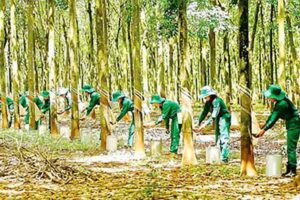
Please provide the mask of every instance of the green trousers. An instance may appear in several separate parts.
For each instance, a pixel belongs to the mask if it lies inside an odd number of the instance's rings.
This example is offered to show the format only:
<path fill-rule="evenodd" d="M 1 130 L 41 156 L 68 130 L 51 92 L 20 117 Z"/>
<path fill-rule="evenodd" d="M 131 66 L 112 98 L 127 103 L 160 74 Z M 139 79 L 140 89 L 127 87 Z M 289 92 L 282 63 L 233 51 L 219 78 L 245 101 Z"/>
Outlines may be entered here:
<path fill-rule="evenodd" d="M 170 152 L 173 153 L 177 153 L 178 151 L 179 142 L 180 136 L 180 132 L 179 127 L 177 114 L 176 116 L 172 118 L 171 127 L 171 139 Z"/>
<path fill-rule="evenodd" d="M 230 131 L 231 119 L 230 114 L 225 114 L 225 115 L 220 118 L 219 117 L 216 121 L 215 138 L 215 140 L 217 145 L 219 145 L 221 152 L 221 160 L 224 161 L 228 161 L 229 155 L 229 147 Z"/>
<path fill-rule="evenodd" d="M 132 112 L 132 121 L 129 128 L 128 142 L 128 146 L 132 147 L 133 145 L 134 136 L 135 128 L 134 115 Z"/>
<path fill-rule="evenodd" d="M 8 123 L 9 129 L 12 125 L 12 124 L 14 116 L 14 109 L 11 109 L 9 110 L 10 114 L 9 123 L 8 121 L 9 125 Z"/>
<path fill-rule="evenodd" d="M 297 144 L 299 139 L 300 133 L 300 118 L 294 118 L 288 121 L 287 122 L 287 148 L 288 162 L 287 164 L 292 167 L 297 167 Z"/>

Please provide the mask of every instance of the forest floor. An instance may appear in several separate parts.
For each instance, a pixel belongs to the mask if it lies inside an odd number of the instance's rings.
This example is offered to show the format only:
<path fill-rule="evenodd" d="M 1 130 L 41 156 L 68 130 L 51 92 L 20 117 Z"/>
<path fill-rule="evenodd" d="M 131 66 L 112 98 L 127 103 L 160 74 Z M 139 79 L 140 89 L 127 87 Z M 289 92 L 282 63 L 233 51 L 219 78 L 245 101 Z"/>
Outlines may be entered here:
<path fill-rule="evenodd" d="M 170 138 L 162 128 L 147 130 L 145 134 L 146 158 L 142 160 L 135 159 L 133 150 L 123 147 L 127 137 L 128 123 L 120 122 L 114 131 L 120 142 L 117 152 L 99 152 L 99 130 L 94 123 L 94 128 L 83 128 L 81 140 L 71 141 L 64 137 L 53 138 L 47 134 L 42 136 L 36 131 L 18 131 L 10 129 L 0 131 L 0 199 L 139 199 L 300 199 L 300 188 L 294 186 L 293 179 L 287 178 L 273 178 L 265 176 L 265 158 L 267 154 L 284 151 L 285 140 L 283 134 L 268 133 L 262 138 L 255 142 L 255 156 L 256 166 L 259 176 L 254 178 L 240 177 L 240 144 L 238 131 L 232 131 L 230 146 L 231 152 L 229 164 L 205 164 L 205 148 L 214 144 L 214 135 L 200 135 L 194 136 L 196 153 L 199 164 L 191 167 L 181 167 L 182 149 L 181 145 L 178 157 L 171 157 L 168 153 Z M 162 138 L 163 144 L 163 155 L 159 157 L 152 157 L 149 151 L 150 140 L 157 138 Z"/>

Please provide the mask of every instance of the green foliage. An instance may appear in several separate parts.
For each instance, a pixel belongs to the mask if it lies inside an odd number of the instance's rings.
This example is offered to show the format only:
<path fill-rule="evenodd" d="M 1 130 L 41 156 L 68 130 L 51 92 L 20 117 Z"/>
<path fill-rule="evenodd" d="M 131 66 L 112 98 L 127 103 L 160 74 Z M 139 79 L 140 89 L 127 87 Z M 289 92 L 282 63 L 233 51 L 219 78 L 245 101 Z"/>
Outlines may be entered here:
<path fill-rule="evenodd" d="M 66 0 L 55 0 L 55 3 L 56 7 L 62 10 L 67 10 L 68 8 L 68 1 Z"/>
<path fill-rule="evenodd" d="M 173 37 L 177 34 L 178 30 L 178 23 L 177 19 L 178 9 L 178 1 L 174 0 L 163 0 L 161 1 L 160 2 L 160 8 L 162 9 L 163 15 L 162 19 L 161 20 L 161 24 L 160 29 L 162 33 L 162 35 L 166 36 L 168 38 Z"/>

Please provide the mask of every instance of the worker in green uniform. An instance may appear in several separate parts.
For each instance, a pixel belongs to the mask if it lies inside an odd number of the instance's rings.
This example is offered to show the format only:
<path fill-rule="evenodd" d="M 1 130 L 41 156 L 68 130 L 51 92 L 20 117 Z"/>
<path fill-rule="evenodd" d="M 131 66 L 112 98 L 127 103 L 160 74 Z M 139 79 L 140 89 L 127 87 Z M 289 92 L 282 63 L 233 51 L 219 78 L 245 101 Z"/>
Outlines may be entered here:
<path fill-rule="evenodd" d="M 224 102 L 210 86 L 204 86 L 200 91 L 200 97 L 201 99 L 205 99 L 205 103 L 204 108 L 202 112 L 199 117 L 199 120 L 198 125 L 201 127 L 196 131 L 201 132 L 204 127 L 210 124 L 214 121 L 215 121 L 215 140 L 216 144 L 220 147 L 221 153 L 221 159 L 224 163 L 228 163 L 229 155 L 229 142 L 230 134 L 231 116 Z M 205 121 L 204 121 L 206 117 L 209 112 L 211 112 L 211 114 L 209 118 Z"/>
<path fill-rule="evenodd" d="M 9 127 L 11 127 L 14 115 L 14 104 L 12 99 L 8 97 L 6 97 L 6 104 L 10 115 L 9 122 Z M 2 110 L 2 99 L 0 94 L 0 110 Z"/>
<path fill-rule="evenodd" d="M 83 110 L 82 112 L 84 112 L 86 111 L 85 117 L 84 115 L 81 119 L 81 120 L 85 120 L 87 116 L 89 116 L 92 110 L 93 110 L 96 105 L 100 105 L 100 99 L 101 97 L 99 93 L 95 92 L 95 90 L 92 86 L 87 84 L 88 85 L 83 86 L 82 91 L 86 93 L 86 95 L 90 96 L 90 101 L 88 107 Z"/>
<path fill-rule="evenodd" d="M 19 102 L 22 107 L 26 110 L 25 121 L 25 125 L 29 125 L 30 114 L 29 109 L 29 105 L 28 100 L 31 99 L 27 94 L 22 94 L 24 95 L 20 95 L 20 97 Z M 43 103 L 40 99 L 39 97 L 34 97 L 33 100 L 35 104 L 36 104 L 39 109 L 42 109 L 43 105 Z M 36 128 L 35 126 L 36 130 L 41 123 L 41 120 L 40 119 L 35 122 L 36 126 Z"/>
<path fill-rule="evenodd" d="M 132 114 L 132 121 L 129 128 L 128 142 L 128 146 L 131 147 L 133 146 L 134 132 L 134 113 L 133 115 L 134 107 L 133 102 L 128 98 L 125 95 L 125 94 L 120 91 L 117 91 L 113 93 L 112 97 L 112 101 L 114 102 L 118 102 L 121 110 L 121 112 L 118 116 L 116 120 L 116 122 L 118 122 L 129 112 L 133 113 Z M 114 124 L 113 122 L 112 124 Z"/>
<path fill-rule="evenodd" d="M 71 104 L 72 100 L 71 98 L 71 94 L 69 90 L 70 89 L 64 88 L 60 88 L 58 91 L 58 96 L 62 97 L 63 98 L 65 103 L 65 107 L 63 111 L 57 113 L 60 115 L 64 113 L 69 112 L 69 111 L 71 108 Z"/>
<path fill-rule="evenodd" d="M 297 160 L 297 155 L 296 151 L 300 133 L 300 120 L 299 113 L 296 107 L 286 95 L 286 93 L 277 85 L 270 85 L 270 87 L 264 92 L 264 96 L 271 101 L 274 105 L 273 109 L 265 124 L 262 129 L 255 137 L 260 137 L 264 135 L 266 131 L 273 127 L 277 120 L 281 119 L 285 120 L 286 124 L 287 134 L 287 150 L 288 160 L 286 168 L 286 172 L 282 175 L 288 177 L 292 177 L 296 176 Z"/>
<path fill-rule="evenodd" d="M 159 117 L 155 123 L 144 124 L 146 128 L 149 128 L 159 124 L 164 120 L 166 124 L 166 132 L 169 133 L 169 124 L 170 120 L 172 120 L 171 125 L 171 141 L 170 152 L 176 154 L 177 154 L 178 150 L 180 135 L 180 131 L 178 121 L 178 113 L 182 111 L 179 104 L 175 102 L 161 97 L 160 95 L 156 94 L 157 95 L 153 95 L 151 99 L 150 104 L 152 104 L 156 107 L 160 108 L 162 112 L 161 116 Z"/>
<path fill-rule="evenodd" d="M 42 91 L 41 95 L 43 98 L 43 105 L 41 109 L 42 113 L 44 114 L 49 111 L 50 111 L 50 95 L 49 91 Z"/>

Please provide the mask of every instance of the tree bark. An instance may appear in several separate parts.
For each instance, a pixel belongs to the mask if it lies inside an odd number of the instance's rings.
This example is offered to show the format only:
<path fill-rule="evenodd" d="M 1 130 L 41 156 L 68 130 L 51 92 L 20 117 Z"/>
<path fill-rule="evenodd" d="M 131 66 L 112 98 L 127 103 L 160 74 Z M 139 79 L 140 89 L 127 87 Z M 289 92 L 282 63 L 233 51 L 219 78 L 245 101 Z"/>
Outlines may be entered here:
<path fill-rule="evenodd" d="M 19 106 L 19 82 L 20 78 L 19 74 L 18 57 L 17 35 L 16 24 L 16 0 L 11 0 L 10 3 L 11 4 L 10 11 L 11 31 L 11 40 L 12 60 L 12 73 L 13 91 L 14 111 L 14 128 L 16 129 L 20 129 L 20 125 Z"/>
<path fill-rule="evenodd" d="M 48 3 L 49 3 L 48 18 L 49 19 L 48 24 L 49 37 L 48 40 L 48 58 L 47 63 L 49 70 L 49 82 L 50 102 L 50 131 L 53 136 L 57 136 L 59 135 L 59 131 L 57 125 L 57 110 L 56 93 L 57 89 L 56 84 L 56 73 L 55 52 L 55 36 L 54 23 L 55 9 L 54 0 L 49 0 Z"/>
<path fill-rule="evenodd" d="M 2 128 L 8 128 L 8 121 L 7 112 L 6 93 L 6 75 L 5 52 L 5 10 L 6 8 L 5 1 L 0 1 L 0 72 L 1 80 L 0 78 L 1 88 L 0 87 L 1 91 L 2 111 Z"/>
<path fill-rule="evenodd" d="M 78 87 L 79 73 L 78 52 L 78 40 L 77 42 L 78 36 L 76 18 L 76 0 L 69 0 L 69 8 L 70 30 L 69 37 L 70 45 L 70 55 L 71 79 L 71 94 L 72 98 L 71 119 L 71 139 L 78 139 L 80 135 L 79 128 L 79 122 L 78 101 Z"/>
<path fill-rule="evenodd" d="M 278 82 L 281 87 L 285 90 L 286 90 L 286 84 L 285 65 L 286 60 L 285 49 L 285 31 L 284 27 L 285 17 L 285 11 L 284 0 L 278 0 L 278 34 L 279 40 L 278 38 L 279 46 L 279 65 L 277 73 L 278 75 Z"/>
<path fill-rule="evenodd" d="M 132 23 L 131 27 L 132 45 L 132 62 L 134 78 L 134 108 L 135 130 L 135 156 L 138 158 L 145 158 L 144 136 L 143 125 L 142 110 L 143 90 L 143 79 L 141 75 L 142 74 L 141 65 L 141 59 L 140 26 L 140 0 L 131 0 L 132 12 Z"/>
<path fill-rule="evenodd" d="M 182 128 L 184 144 L 183 154 L 182 161 L 182 165 L 196 165 L 197 161 L 194 149 L 192 136 L 193 132 L 192 133 L 193 120 L 191 94 L 191 83 L 189 80 L 188 57 L 188 43 L 187 36 L 188 38 L 187 31 L 188 33 L 187 26 L 187 2 L 184 0 L 179 0 L 179 14 L 178 21 L 179 33 L 180 63 L 180 77 L 181 93 L 182 115 Z"/>
<path fill-rule="evenodd" d="M 257 174 L 254 163 L 254 157 L 251 130 L 251 89 L 252 85 L 251 68 L 249 61 L 249 54 L 248 50 L 249 46 L 249 40 L 248 36 L 249 32 L 248 17 L 248 0 L 240 0 L 238 5 L 239 11 L 239 42 L 238 40 L 239 48 L 239 67 L 240 91 L 241 89 L 240 95 L 241 115 L 241 175 L 252 176 L 257 176 Z"/>

